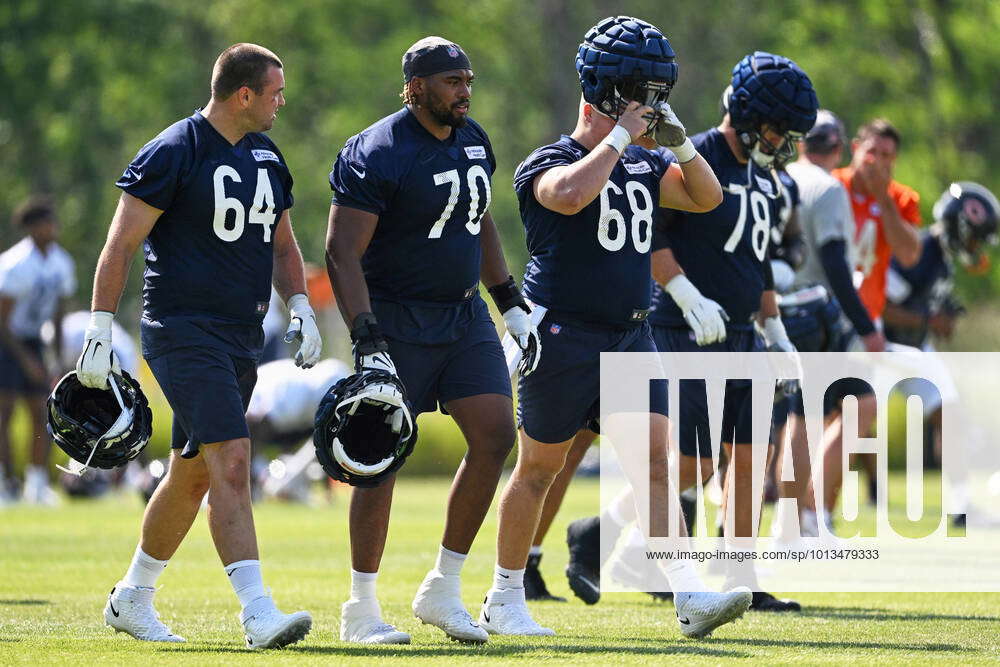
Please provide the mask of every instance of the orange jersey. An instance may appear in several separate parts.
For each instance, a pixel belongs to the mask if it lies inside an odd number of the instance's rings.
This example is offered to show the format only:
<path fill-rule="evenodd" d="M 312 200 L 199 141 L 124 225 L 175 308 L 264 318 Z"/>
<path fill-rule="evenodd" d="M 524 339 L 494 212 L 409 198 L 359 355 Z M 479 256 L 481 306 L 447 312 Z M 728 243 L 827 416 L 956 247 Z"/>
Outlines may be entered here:
<path fill-rule="evenodd" d="M 851 201 L 856 228 L 854 247 L 856 255 L 856 269 L 863 273 L 864 279 L 858 290 L 860 298 L 873 320 L 881 317 L 886 301 L 885 293 L 888 269 L 892 253 L 884 232 L 880 207 L 873 198 L 852 190 L 853 170 L 849 167 L 833 170 L 832 175 L 842 182 L 847 190 Z M 920 226 L 919 195 L 914 189 L 893 180 L 889 186 L 888 191 L 898 210 L 901 218 L 915 226 Z"/>

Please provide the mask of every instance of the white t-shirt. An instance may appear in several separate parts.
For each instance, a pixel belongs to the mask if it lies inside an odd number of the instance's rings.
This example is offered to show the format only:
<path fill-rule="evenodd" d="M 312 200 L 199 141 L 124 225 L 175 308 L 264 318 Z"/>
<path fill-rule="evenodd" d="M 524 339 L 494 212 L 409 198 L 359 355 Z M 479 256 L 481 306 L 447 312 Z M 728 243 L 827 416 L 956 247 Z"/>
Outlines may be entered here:
<path fill-rule="evenodd" d="M 71 296 L 76 291 L 75 265 L 69 254 L 55 242 L 51 243 L 44 254 L 30 237 L 26 237 L 0 255 L 0 294 L 13 299 L 15 304 L 9 322 L 10 331 L 19 338 L 39 338 L 42 325 L 54 315 L 60 298 Z"/>
<path fill-rule="evenodd" d="M 89 324 L 91 315 L 89 311 L 75 311 L 64 316 L 62 320 L 62 347 L 59 358 L 63 368 L 68 369 L 74 367 L 83 348 L 85 331 Z M 138 367 L 138 351 L 134 338 L 114 320 L 112 326 L 112 347 L 122 369 L 136 378 Z M 51 345 L 53 341 L 53 327 L 49 325 L 42 328 L 42 340 L 47 345 Z"/>
<path fill-rule="evenodd" d="M 798 216 L 806 248 L 805 260 L 796 273 L 793 289 L 819 284 L 830 290 L 831 288 L 821 261 L 820 250 L 823 245 L 832 240 L 842 240 L 846 242 L 848 267 L 854 267 L 853 255 L 854 221 L 849 198 L 842 184 L 819 166 L 801 162 L 793 162 L 785 168 L 798 185 L 800 197 Z"/>
<path fill-rule="evenodd" d="M 294 432 L 311 428 L 320 401 L 325 393 L 334 383 L 347 376 L 351 372 L 345 363 L 335 359 L 326 359 L 310 369 L 299 369 L 291 359 L 283 359 L 264 364 L 258 368 L 258 379 L 247 412 L 248 418 L 260 420 L 266 417 L 278 432 Z"/>

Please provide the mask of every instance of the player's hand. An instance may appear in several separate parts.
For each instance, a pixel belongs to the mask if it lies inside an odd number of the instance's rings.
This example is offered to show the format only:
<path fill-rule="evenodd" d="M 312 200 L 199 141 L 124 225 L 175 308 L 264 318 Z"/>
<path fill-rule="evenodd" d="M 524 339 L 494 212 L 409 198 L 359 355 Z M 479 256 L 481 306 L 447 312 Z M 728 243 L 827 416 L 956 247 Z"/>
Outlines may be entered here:
<path fill-rule="evenodd" d="M 798 351 L 788 338 L 787 333 L 780 317 L 774 316 L 766 319 L 764 323 L 764 337 L 768 352 L 778 352 L 783 353 L 787 356 L 779 369 L 779 377 L 783 376 L 778 383 L 785 396 L 791 396 L 798 393 L 803 372 Z"/>
<path fill-rule="evenodd" d="M 370 354 L 356 354 L 357 359 L 356 364 L 356 372 L 362 373 L 375 370 L 387 371 L 393 375 L 397 375 L 397 371 L 389 355 L 388 351 L 380 351 Z"/>
<path fill-rule="evenodd" d="M 108 377 L 111 372 L 120 373 L 120 367 L 112 346 L 111 326 L 113 318 L 113 313 L 102 311 L 93 311 L 91 315 L 90 323 L 84 334 L 84 343 L 82 352 L 77 361 L 76 370 L 78 378 L 84 386 L 99 389 L 109 389 Z"/>
<path fill-rule="evenodd" d="M 396 368 L 388 353 L 388 343 L 381 332 L 374 314 L 366 312 L 357 315 L 352 325 L 351 333 L 356 373 L 364 373 L 368 371 L 385 371 L 397 376 Z"/>
<path fill-rule="evenodd" d="M 657 119 L 654 128 L 654 136 L 657 144 L 670 148 L 680 146 L 687 139 L 686 130 L 668 103 L 664 101 L 657 104 L 655 108 Z"/>
<path fill-rule="evenodd" d="M 305 294 L 294 294 L 287 302 L 290 319 L 289 325 L 284 337 L 286 344 L 298 339 L 301 343 L 295 357 L 295 365 L 305 369 L 310 368 L 319 361 L 322 348 L 321 336 L 316 321 L 315 314 Z"/>
<path fill-rule="evenodd" d="M 503 313 L 506 329 L 521 350 L 523 355 L 518 365 L 519 374 L 523 377 L 529 375 L 537 366 L 540 358 L 541 350 L 540 338 L 537 331 L 537 327 L 532 324 L 530 315 L 531 310 L 525 303 L 512 307 Z"/>
<path fill-rule="evenodd" d="M 656 113 L 652 107 L 632 101 L 626 107 L 620 116 L 617 124 L 626 129 L 629 133 L 633 142 L 637 141 L 641 137 L 646 134 L 649 128 L 649 118 Z"/>
<path fill-rule="evenodd" d="M 955 318 L 945 313 L 937 313 L 929 318 L 928 325 L 932 333 L 936 336 L 947 340 L 951 338 L 954 332 Z"/>
<path fill-rule="evenodd" d="M 685 320 L 694 333 L 696 343 L 701 346 L 724 341 L 726 337 L 726 323 L 730 320 L 724 309 L 716 302 L 703 296 L 700 292 L 688 279 L 685 275 L 681 274 L 672 279 L 664 288 L 674 300 L 681 310 Z"/>
<path fill-rule="evenodd" d="M 861 336 L 860 339 L 864 347 L 867 352 L 881 352 L 885 351 L 886 341 L 884 334 L 876 329 L 875 331 L 865 336 Z"/>

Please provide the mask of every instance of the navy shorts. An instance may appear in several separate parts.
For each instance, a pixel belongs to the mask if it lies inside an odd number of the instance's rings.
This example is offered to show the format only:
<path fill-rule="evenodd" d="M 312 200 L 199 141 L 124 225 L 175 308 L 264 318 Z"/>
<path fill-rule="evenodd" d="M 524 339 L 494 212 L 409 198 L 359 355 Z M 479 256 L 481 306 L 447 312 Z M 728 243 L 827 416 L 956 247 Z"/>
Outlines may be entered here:
<path fill-rule="evenodd" d="M 711 457 L 709 420 L 705 381 L 689 379 L 679 381 L 679 450 L 687 456 Z M 734 352 L 759 351 L 764 348 L 753 330 L 728 330 L 726 341 L 698 347 L 691 329 L 653 326 L 653 334 L 657 349 L 664 352 L 708 352 L 715 351 Z M 721 441 L 736 444 L 750 444 L 752 439 L 752 423 L 751 382 L 747 380 L 727 380 L 725 387 Z"/>
<path fill-rule="evenodd" d="M 172 437 L 171 448 L 180 450 L 183 458 L 197 457 L 200 445 L 250 437 L 245 415 L 257 378 L 257 360 L 250 358 L 236 356 L 215 347 L 180 347 L 146 360 L 173 411 Z"/>
<path fill-rule="evenodd" d="M 872 394 L 873 390 L 869 383 L 858 378 L 849 377 L 836 380 L 826 390 L 823 400 L 823 407 L 824 415 L 828 415 L 840 408 L 841 401 L 848 395 L 861 396 Z M 804 406 L 800 392 L 793 396 L 786 399 L 787 405 L 780 411 L 776 406 L 775 417 L 775 426 L 780 427 L 787 419 L 787 414 L 791 412 L 799 416 L 804 416 Z"/>
<path fill-rule="evenodd" d="M 582 428 L 594 428 L 599 417 L 600 371 L 600 352 L 656 352 L 649 324 L 645 322 L 626 329 L 618 329 L 567 322 L 547 314 L 538 327 L 541 343 L 541 354 L 538 366 L 531 374 L 519 380 L 518 424 L 532 439 L 544 443 L 560 443 L 570 439 Z M 667 415 L 665 385 L 651 382 L 651 412 Z"/>
<path fill-rule="evenodd" d="M 435 411 L 440 404 L 443 413 L 445 404 L 453 400 L 483 394 L 499 394 L 511 397 L 512 389 L 502 348 L 494 324 L 484 303 L 480 299 L 478 303 L 470 304 L 472 320 L 463 327 L 449 327 L 458 339 L 446 343 L 428 344 L 407 341 L 393 336 L 391 330 L 385 331 L 390 355 L 405 389 L 415 416 L 421 413 Z M 383 314 L 387 314 L 387 306 L 383 304 L 378 309 L 377 315 L 381 324 Z M 407 308 L 406 313 L 411 317 L 415 309 Z"/>
<path fill-rule="evenodd" d="M 45 396 L 49 391 L 49 386 L 45 383 L 38 383 L 26 374 L 17 358 L 4 345 L 0 343 L 0 391 L 8 392 L 21 395 L 29 394 Z M 44 369 L 43 356 L 43 344 L 40 339 L 32 338 L 21 338 L 20 342 L 30 356 L 38 362 Z"/>

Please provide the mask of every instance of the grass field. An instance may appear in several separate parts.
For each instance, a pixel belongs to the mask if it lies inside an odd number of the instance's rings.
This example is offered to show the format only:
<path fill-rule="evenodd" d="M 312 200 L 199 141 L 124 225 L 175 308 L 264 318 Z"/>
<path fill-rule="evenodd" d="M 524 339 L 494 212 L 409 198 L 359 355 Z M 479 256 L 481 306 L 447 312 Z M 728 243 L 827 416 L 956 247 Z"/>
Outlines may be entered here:
<path fill-rule="evenodd" d="M 347 595 L 349 581 L 345 492 L 332 505 L 315 507 L 266 503 L 255 508 L 266 581 L 283 610 L 309 609 L 315 622 L 307 641 L 283 651 L 258 654 L 245 650 L 237 617 L 238 606 L 217 559 L 202 515 L 161 579 L 157 608 L 173 630 L 189 639 L 185 645 L 144 644 L 105 628 L 101 612 L 107 592 L 122 574 L 135 545 L 143 505 L 130 494 L 89 502 L 75 502 L 56 510 L 20 506 L 0 511 L 0 665 L 17 664 L 225 664 L 338 664 L 352 662 L 458 663 L 571 662 L 575 664 L 662 663 L 676 657 L 688 663 L 718 663 L 747 658 L 770 664 L 810 663 L 994 663 L 1000 661 L 1000 594 L 796 594 L 806 609 L 802 614 L 781 616 L 753 613 L 701 643 L 679 638 L 672 606 L 639 594 L 606 594 L 599 604 L 589 608 L 571 596 L 562 573 L 566 560 L 564 538 L 566 522 L 596 510 L 597 481 L 576 480 L 546 544 L 543 566 L 553 592 L 569 596 L 568 603 L 532 603 L 536 618 L 560 633 L 553 638 L 494 638 L 484 647 L 470 647 L 449 642 L 437 629 L 419 625 L 408 609 L 416 588 L 433 561 L 442 525 L 447 482 L 438 480 L 402 481 L 397 487 L 394 519 L 379 587 L 385 617 L 413 635 L 411 646 L 380 649 L 347 645 L 338 640 L 339 608 Z M 494 555 L 495 513 L 491 513 L 464 572 L 464 599 L 474 615 L 490 581 Z"/>

